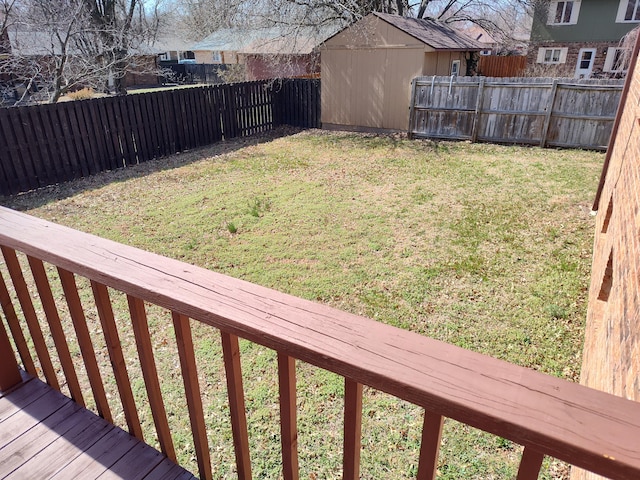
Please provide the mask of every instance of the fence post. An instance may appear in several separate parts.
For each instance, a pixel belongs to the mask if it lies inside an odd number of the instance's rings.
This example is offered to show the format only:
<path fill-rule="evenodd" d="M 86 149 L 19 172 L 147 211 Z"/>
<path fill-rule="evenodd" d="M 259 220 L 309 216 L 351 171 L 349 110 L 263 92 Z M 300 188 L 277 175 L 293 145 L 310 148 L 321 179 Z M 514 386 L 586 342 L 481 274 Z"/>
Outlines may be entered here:
<path fill-rule="evenodd" d="M 475 143 L 477 140 L 479 124 L 479 118 L 481 114 L 481 108 L 483 100 L 485 83 L 485 77 L 481 77 L 479 84 L 475 111 L 473 123 L 472 128 L 471 138 L 471 142 Z"/>
<path fill-rule="evenodd" d="M 415 120 L 415 105 L 416 101 L 415 94 L 417 81 L 417 77 L 412 80 L 411 89 L 409 118 L 408 135 L 408 139 L 413 139 L 413 128 Z"/>
<path fill-rule="evenodd" d="M 540 147 L 544 148 L 546 145 L 548 132 L 552 115 L 553 108 L 555 101 L 558 85 L 558 79 L 554 79 L 552 84 L 549 103 L 547 109 L 545 119 L 542 130 L 541 135 Z"/>
<path fill-rule="evenodd" d="M 6 391 L 20 383 L 22 380 L 18 365 L 3 322 L 0 318 L 0 392 Z"/>

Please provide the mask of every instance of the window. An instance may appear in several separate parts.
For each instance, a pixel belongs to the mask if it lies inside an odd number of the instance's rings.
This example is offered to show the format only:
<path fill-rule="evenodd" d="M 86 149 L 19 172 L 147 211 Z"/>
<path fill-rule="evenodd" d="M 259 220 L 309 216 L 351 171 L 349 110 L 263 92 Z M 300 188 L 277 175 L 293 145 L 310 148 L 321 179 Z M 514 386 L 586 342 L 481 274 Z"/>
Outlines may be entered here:
<path fill-rule="evenodd" d="M 158 55 L 160 61 L 168 61 L 170 58 L 170 56 L 168 52 L 163 52 Z"/>
<path fill-rule="evenodd" d="M 581 2 L 580 0 L 575 0 L 571 1 L 551 1 L 549 6 L 548 19 L 547 23 L 550 25 L 571 25 L 577 23 Z"/>
<path fill-rule="evenodd" d="M 606 57 L 603 70 L 606 72 L 622 72 L 626 71 L 627 67 L 627 57 L 629 56 L 627 50 L 623 48 L 613 47 L 609 47 L 607 50 Z"/>
<path fill-rule="evenodd" d="M 618 12 L 616 20 L 617 23 L 623 23 L 640 22 L 640 0 L 620 0 Z"/>
<path fill-rule="evenodd" d="M 213 51 L 212 54 L 212 59 L 213 63 L 222 63 L 222 52 L 220 51 Z"/>
<path fill-rule="evenodd" d="M 455 60 L 452 62 L 451 71 L 451 75 L 454 76 L 458 76 L 460 71 L 460 60 Z"/>
<path fill-rule="evenodd" d="M 568 47 L 562 48 L 540 48 L 538 52 L 537 63 L 548 64 L 558 64 L 565 63 L 567 55 Z"/>
<path fill-rule="evenodd" d="M 490 49 L 484 49 L 486 50 L 481 50 L 480 53 L 481 56 L 490 56 L 492 54 L 492 50 Z"/>

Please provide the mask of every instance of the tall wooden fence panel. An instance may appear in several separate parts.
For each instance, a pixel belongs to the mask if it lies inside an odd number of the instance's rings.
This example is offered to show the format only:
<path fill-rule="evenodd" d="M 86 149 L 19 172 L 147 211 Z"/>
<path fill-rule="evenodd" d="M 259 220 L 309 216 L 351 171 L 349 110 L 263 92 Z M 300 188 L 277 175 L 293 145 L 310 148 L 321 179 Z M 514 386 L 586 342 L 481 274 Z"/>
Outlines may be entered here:
<path fill-rule="evenodd" d="M 237 137 L 243 137 L 270 130 L 282 124 L 310 128 L 320 127 L 319 80 L 292 80 L 262 81 L 174 90 L 35 106 L 0 108 L 0 195 L 9 195 L 147 161 L 156 158 Z"/>
<path fill-rule="evenodd" d="M 437 77 L 420 77 L 413 80 L 409 132 L 412 137 L 458 139 L 504 143 L 532 144 L 548 146 L 606 150 L 622 88 L 623 80 L 589 80 L 534 78 Z"/>
<path fill-rule="evenodd" d="M 480 56 L 478 64 L 478 69 L 479 75 L 490 77 L 517 77 L 522 75 L 526 68 L 526 56 L 502 56 L 490 55 L 488 56 Z"/>

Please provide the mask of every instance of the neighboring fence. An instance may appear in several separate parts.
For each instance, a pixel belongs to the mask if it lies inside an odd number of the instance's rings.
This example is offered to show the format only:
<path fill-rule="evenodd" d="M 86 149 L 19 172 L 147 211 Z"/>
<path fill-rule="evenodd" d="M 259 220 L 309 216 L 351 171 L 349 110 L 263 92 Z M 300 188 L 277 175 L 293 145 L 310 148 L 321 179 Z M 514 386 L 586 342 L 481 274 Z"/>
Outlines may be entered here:
<path fill-rule="evenodd" d="M 478 73 L 483 76 L 490 77 L 516 77 L 521 76 L 526 68 L 527 56 L 498 56 L 492 55 L 490 56 L 480 56 L 478 64 Z"/>
<path fill-rule="evenodd" d="M 244 137 L 285 125 L 313 128 L 320 126 L 320 80 L 287 79 L 282 81 L 262 81 L 173 90 L 54 104 L 0 109 L 0 195 L 9 195 L 143 162 L 155 158 L 237 137 Z"/>
<path fill-rule="evenodd" d="M 411 137 L 428 138 L 461 139 L 502 143 L 533 144 L 544 146 L 595 149 L 602 150 L 606 149 L 622 89 L 623 80 L 586 80 L 535 78 L 435 77 L 420 77 L 413 80 L 410 113 L 409 133 Z"/>
<path fill-rule="evenodd" d="M 161 66 L 168 75 L 165 75 L 164 82 L 170 82 L 175 81 L 182 84 L 218 84 L 225 83 L 224 74 L 229 69 L 229 65 L 223 64 L 189 64 L 161 63 Z M 245 68 L 242 65 L 238 65 L 239 68 Z"/>

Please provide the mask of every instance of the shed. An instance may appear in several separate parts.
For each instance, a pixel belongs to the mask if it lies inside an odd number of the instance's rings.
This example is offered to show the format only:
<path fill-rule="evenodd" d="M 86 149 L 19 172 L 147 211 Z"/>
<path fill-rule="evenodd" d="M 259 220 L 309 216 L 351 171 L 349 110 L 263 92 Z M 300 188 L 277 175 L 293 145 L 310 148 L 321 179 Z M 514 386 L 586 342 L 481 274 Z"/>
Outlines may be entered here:
<path fill-rule="evenodd" d="M 328 39 L 321 48 L 322 80 L 321 94 L 322 104 L 321 120 L 324 128 L 368 130 L 407 130 L 408 126 L 411 81 L 417 76 L 466 74 L 467 62 L 472 52 L 477 52 L 482 49 L 482 44 L 442 23 L 427 19 L 416 19 L 381 13 L 372 13 Z"/>

